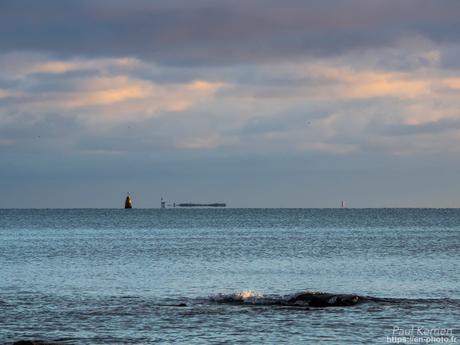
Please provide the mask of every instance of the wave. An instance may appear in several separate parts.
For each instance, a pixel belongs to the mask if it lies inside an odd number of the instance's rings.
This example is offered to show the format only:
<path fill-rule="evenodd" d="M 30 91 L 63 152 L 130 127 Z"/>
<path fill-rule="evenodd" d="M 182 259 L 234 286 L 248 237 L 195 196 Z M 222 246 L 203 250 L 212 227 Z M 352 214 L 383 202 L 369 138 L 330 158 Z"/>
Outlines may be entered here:
<path fill-rule="evenodd" d="M 287 295 L 263 294 L 250 291 L 243 291 L 239 292 L 226 294 L 217 294 L 209 297 L 209 302 L 216 303 L 242 305 L 259 305 L 272 306 L 295 307 L 338 307 L 353 306 L 364 303 L 373 302 L 380 304 L 410 304 L 443 303 L 460 305 L 460 300 L 454 299 L 417 299 L 395 298 L 382 298 L 352 294 L 339 294 L 323 292 L 303 291 Z"/>
<path fill-rule="evenodd" d="M 257 293 L 250 291 L 242 291 L 237 293 L 225 294 L 218 294 L 209 297 L 210 301 L 215 303 L 234 304 L 265 305 L 281 306 L 304 307 L 322 307 L 345 306 L 350 306 L 362 303 L 375 298 L 351 294 L 337 294 L 322 292 L 317 292 L 305 291 L 293 294 L 285 295 L 269 295 Z"/>

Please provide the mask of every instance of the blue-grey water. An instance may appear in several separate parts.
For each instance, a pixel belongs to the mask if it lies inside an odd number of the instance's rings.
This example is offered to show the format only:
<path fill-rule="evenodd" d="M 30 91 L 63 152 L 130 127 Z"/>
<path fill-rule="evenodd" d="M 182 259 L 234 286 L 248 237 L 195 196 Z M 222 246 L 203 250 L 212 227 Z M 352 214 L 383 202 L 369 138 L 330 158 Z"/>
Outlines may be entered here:
<path fill-rule="evenodd" d="M 44 210 L 0 210 L 0 343 L 10 343 L 22 339 L 40 339 L 65 344 L 225 344 L 386 344 L 394 329 L 417 327 L 450 329 L 459 338 L 460 302 L 460 209 L 135 209 L 129 210 L 119 209 L 48 209 Z M 373 297 L 358 305 L 331 307 L 294 307 L 268 302 L 281 301 L 302 291 L 354 294 Z M 223 303 L 230 296 L 243 303 Z"/>

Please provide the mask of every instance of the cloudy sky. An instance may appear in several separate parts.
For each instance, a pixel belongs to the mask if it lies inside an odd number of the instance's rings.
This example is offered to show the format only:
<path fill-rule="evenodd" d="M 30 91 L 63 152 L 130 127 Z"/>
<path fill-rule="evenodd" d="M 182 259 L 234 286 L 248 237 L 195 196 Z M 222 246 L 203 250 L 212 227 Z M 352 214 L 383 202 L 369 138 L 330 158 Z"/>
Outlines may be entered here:
<path fill-rule="evenodd" d="M 158 207 L 161 195 L 169 201 L 226 202 L 233 207 L 337 207 L 343 198 L 349 207 L 460 207 L 460 1 L 456 0 L 282 0 L 110 0 L 53 1 L 49 0 L 5 0 L 0 2 L 0 184 L 2 195 L 0 207 L 121 207 L 126 192 L 132 192 L 135 207 Z"/>

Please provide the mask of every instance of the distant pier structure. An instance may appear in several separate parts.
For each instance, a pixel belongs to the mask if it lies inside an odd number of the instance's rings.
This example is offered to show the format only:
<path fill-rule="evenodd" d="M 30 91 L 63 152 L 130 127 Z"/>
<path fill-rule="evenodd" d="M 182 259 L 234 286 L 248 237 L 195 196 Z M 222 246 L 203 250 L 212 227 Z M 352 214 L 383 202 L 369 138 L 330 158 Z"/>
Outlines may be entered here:
<path fill-rule="evenodd" d="M 129 193 L 129 191 L 125 200 L 125 209 L 131 209 L 132 207 L 132 199 Z"/>

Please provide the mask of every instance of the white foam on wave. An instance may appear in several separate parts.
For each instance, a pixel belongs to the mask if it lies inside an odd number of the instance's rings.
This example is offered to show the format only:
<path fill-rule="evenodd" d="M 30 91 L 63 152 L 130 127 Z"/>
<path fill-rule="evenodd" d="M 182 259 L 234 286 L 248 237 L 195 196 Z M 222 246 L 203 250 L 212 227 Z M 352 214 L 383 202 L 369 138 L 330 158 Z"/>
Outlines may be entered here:
<path fill-rule="evenodd" d="M 256 303 L 259 301 L 263 300 L 265 296 L 263 294 L 259 293 L 249 290 L 243 290 L 243 291 L 227 294 L 220 293 L 215 295 L 210 296 L 210 300 L 217 302 L 224 302 L 245 303 Z"/>

